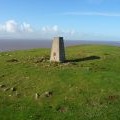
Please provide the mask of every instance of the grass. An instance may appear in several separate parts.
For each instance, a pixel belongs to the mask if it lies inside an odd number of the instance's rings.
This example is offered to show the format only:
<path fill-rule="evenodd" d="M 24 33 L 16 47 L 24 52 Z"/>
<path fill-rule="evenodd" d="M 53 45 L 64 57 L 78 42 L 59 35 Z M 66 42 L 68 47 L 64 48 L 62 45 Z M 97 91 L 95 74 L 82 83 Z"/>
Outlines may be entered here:
<path fill-rule="evenodd" d="M 0 120 L 62 120 L 120 120 L 120 58 L 120 47 L 101 45 L 79 45 L 81 46 L 66 47 L 66 63 L 50 63 L 49 61 L 50 49 L 36 49 L 19 51 L 5 52 L 0 52 L 0 115 Z M 36 93 L 39 95 L 35 98 Z M 13 87 L 16 90 L 12 90 Z"/>

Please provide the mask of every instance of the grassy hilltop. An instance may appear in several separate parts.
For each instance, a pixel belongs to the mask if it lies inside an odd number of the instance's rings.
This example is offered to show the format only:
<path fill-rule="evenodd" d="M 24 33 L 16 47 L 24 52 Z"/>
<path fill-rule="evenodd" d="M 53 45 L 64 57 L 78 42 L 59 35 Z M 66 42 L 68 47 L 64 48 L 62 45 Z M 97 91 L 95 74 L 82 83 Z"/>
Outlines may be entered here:
<path fill-rule="evenodd" d="M 50 49 L 37 49 L 18 51 L 8 52 L 4 52 L 0 53 L 0 120 L 120 120 L 120 47 L 100 45 L 79 45 L 81 46 L 66 47 L 66 63 L 50 63 L 49 61 Z"/>

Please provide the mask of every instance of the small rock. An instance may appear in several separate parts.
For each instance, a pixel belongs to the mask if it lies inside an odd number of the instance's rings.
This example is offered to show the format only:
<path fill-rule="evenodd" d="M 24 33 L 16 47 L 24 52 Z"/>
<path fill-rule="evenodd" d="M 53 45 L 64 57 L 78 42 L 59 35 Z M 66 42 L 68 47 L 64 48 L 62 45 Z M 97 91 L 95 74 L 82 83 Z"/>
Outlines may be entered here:
<path fill-rule="evenodd" d="M 12 95 L 9 95 L 10 98 Z"/>
<path fill-rule="evenodd" d="M 35 99 L 38 99 L 40 95 L 37 93 L 35 95 Z"/>
<path fill-rule="evenodd" d="M 4 91 L 7 91 L 11 88 L 5 88 Z"/>
<path fill-rule="evenodd" d="M 16 89 L 17 88 L 13 87 L 12 86 L 11 91 L 16 91 Z"/>
<path fill-rule="evenodd" d="M 43 94 L 47 97 L 51 97 L 53 94 L 53 92 L 49 91 L 47 91 Z"/>
<path fill-rule="evenodd" d="M 65 107 L 58 107 L 57 110 L 58 111 L 63 113 L 68 111 L 69 110 Z"/>
<path fill-rule="evenodd" d="M 19 61 L 15 58 L 8 60 L 6 61 L 8 62 L 17 62 Z"/>
<path fill-rule="evenodd" d="M 1 88 L 5 87 L 5 85 L 0 85 L 0 89 Z"/>

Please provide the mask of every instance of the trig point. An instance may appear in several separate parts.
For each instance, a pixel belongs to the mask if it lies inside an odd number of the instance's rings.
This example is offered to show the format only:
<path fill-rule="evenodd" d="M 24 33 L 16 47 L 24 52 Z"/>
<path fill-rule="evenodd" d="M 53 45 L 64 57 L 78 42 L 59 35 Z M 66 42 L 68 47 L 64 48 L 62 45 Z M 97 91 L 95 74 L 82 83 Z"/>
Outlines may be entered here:
<path fill-rule="evenodd" d="M 63 37 L 54 37 L 52 45 L 51 54 L 50 61 L 53 62 L 64 62 L 65 60 L 65 56 L 64 43 Z"/>

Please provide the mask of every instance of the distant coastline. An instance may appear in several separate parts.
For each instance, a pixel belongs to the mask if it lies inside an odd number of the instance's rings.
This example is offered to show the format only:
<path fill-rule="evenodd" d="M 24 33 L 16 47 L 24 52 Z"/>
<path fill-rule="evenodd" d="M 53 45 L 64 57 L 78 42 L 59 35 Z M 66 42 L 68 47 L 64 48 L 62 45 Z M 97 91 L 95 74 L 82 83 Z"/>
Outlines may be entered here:
<path fill-rule="evenodd" d="M 1 39 L 0 42 L 0 51 L 6 51 L 21 50 L 27 49 L 40 48 L 51 48 L 52 40 L 9 40 Z M 120 42 L 118 41 L 94 41 L 88 40 L 90 41 L 86 40 L 65 40 L 65 46 L 69 46 L 83 44 L 98 44 L 107 45 L 120 46 Z"/>

